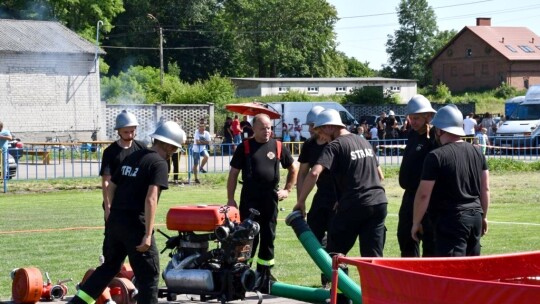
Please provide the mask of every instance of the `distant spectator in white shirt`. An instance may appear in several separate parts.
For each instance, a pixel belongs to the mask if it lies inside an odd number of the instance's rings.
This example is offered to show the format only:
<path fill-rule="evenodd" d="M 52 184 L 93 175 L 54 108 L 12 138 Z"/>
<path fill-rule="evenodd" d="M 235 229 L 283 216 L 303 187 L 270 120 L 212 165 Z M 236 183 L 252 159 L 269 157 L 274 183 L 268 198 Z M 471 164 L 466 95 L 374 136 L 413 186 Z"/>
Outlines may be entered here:
<path fill-rule="evenodd" d="M 474 136 L 476 132 L 475 131 L 475 127 L 476 129 L 477 121 L 473 118 L 474 114 L 472 113 L 470 113 L 463 121 L 463 127 L 465 135 L 466 136 Z"/>

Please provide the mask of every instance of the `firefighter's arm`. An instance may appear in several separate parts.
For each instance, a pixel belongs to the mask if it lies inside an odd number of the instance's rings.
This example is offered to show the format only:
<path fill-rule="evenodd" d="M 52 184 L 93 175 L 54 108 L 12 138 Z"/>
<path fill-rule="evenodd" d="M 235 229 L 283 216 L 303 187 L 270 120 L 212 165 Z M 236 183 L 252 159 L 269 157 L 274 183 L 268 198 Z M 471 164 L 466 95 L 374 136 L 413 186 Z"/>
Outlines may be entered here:
<path fill-rule="evenodd" d="M 298 168 L 295 162 L 292 165 L 287 168 L 288 172 L 284 189 L 280 190 L 277 192 L 279 201 L 286 199 L 292 190 L 296 183 L 298 171 Z"/>
<path fill-rule="evenodd" d="M 413 214 L 413 225 L 411 231 L 411 235 L 414 240 L 419 241 L 420 239 L 419 233 L 423 233 L 422 228 L 421 222 L 427 210 L 432 191 L 436 180 L 421 180 L 415 196 Z"/>
<path fill-rule="evenodd" d="M 305 210 L 305 202 L 308 196 L 314 187 L 318 179 L 320 174 L 324 168 L 320 164 L 316 164 L 309 172 L 306 176 L 303 182 L 302 188 L 297 190 L 301 193 L 296 197 L 298 197 L 296 205 L 293 208 L 293 210 L 300 210 L 304 217 L 306 213 Z"/>
<path fill-rule="evenodd" d="M 232 167 L 231 166 L 229 173 L 227 183 L 227 205 L 230 206 L 238 207 L 236 202 L 234 198 L 238 180 L 238 178 L 240 171 L 239 169 Z"/>
<path fill-rule="evenodd" d="M 150 248 L 151 244 L 151 240 L 153 232 L 154 226 L 155 217 L 158 201 L 160 187 L 156 185 L 151 185 L 148 187 L 147 194 L 145 200 L 145 234 L 142 239 L 140 245 L 136 246 L 136 250 L 140 252 L 146 252 Z"/>
<path fill-rule="evenodd" d="M 299 198 L 300 194 L 300 190 L 301 190 L 305 179 L 310 170 L 309 163 L 300 163 L 297 180 L 297 185 L 296 183 L 297 189 L 297 199 Z"/>
<path fill-rule="evenodd" d="M 109 200 L 109 204 L 108 213 L 106 210 L 105 215 L 105 220 L 106 222 L 110 214 L 110 208 L 112 205 L 116 189 L 116 184 L 111 181 L 110 180 L 107 189 L 107 195 Z"/>
<path fill-rule="evenodd" d="M 489 171 L 485 169 L 482 173 L 481 184 L 481 191 L 480 196 L 481 206 L 483 211 L 482 222 L 482 235 L 484 235 L 488 232 L 488 228 L 487 215 L 490 203 L 490 199 L 489 178 Z"/>
<path fill-rule="evenodd" d="M 101 179 L 102 189 L 102 195 L 104 207 L 104 214 L 105 220 L 107 219 L 110 212 L 110 205 L 111 201 L 109 198 L 108 190 L 109 186 L 111 183 L 111 176 L 109 175 L 102 175 Z"/>

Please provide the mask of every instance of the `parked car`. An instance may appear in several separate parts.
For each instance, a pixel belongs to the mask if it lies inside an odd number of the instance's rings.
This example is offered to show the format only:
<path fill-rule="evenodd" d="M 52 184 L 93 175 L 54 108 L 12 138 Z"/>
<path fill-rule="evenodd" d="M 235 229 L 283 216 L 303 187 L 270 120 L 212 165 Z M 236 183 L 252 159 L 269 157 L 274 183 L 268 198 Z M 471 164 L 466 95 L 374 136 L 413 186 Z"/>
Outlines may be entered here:
<path fill-rule="evenodd" d="M 11 179 L 16 176 L 18 164 L 17 163 L 12 155 L 8 154 L 8 178 Z M 3 179 L 3 171 L 2 173 L 0 169 L 0 179 Z"/>
<path fill-rule="evenodd" d="M 12 132 L 12 136 L 13 138 L 8 144 L 8 152 L 14 159 L 17 164 L 19 160 L 23 154 L 23 148 L 24 146 L 20 138 L 15 137 L 15 136 Z"/>

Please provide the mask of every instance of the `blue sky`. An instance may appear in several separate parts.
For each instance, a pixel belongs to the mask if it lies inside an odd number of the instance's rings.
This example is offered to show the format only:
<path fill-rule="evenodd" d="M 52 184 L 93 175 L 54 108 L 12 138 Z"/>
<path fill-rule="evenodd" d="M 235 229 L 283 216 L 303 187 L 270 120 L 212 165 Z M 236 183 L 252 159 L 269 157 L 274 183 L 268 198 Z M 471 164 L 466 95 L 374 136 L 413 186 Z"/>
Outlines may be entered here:
<path fill-rule="evenodd" d="M 344 52 L 347 56 L 354 57 L 362 62 L 369 62 L 369 67 L 378 70 L 382 65 L 387 63 L 387 57 L 385 44 L 387 40 L 387 35 L 392 35 L 399 27 L 396 10 L 400 0 L 361 1 L 357 0 L 326 0 L 332 5 L 336 7 L 340 20 L 336 23 L 335 30 L 339 44 L 338 49 Z M 428 0 L 429 5 L 434 9 L 437 19 L 439 30 L 454 30 L 459 31 L 466 26 L 474 26 L 478 17 L 490 17 L 492 26 L 506 26 L 527 27 L 538 35 L 540 34 L 540 0 L 522 0 L 518 1 L 500 0 Z"/>

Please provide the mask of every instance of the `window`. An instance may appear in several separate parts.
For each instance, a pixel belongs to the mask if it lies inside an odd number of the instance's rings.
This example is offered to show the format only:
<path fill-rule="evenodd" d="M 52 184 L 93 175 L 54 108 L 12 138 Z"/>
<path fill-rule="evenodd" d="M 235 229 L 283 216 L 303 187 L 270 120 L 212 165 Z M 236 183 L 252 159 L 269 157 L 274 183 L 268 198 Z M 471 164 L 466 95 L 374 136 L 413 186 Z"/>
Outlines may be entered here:
<path fill-rule="evenodd" d="M 389 89 L 391 92 L 398 92 L 400 91 L 400 87 L 398 86 L 390 86 Z"/>
<path fill-rule="evenodd" d="M 534 53 L 534 50 L 528 46 L 526 45 L 518 45 L 518 47 L 524 51 L 526 53 Z"/>
<path fill-rule="evenodd" d="M 505 45 L 505 47 L 511 51 L 511 52 L 516 53 L 517 53 L 517 50 L 510 45 Z"/>
<path fill-rule="evenodd" d="M 285 93 L 289 92 L 290 88 L 291 87 L 279 87 L 278 92 L 279 93 Z"/>
<path fill-rule="evenodd" d="M 336 87 L 336 93 L 343 93 L 347 92 L 347 88 L 345 87 Z"/>
<path fill-rule="evenodd" d="M 319 91 L 319 87 L 308 87 L 307 90 L 308 93 L 318 93 Z"/>
<path fill-rule="evenodd" d="M 467 57 L 471 57 L 472 55 L 472 49 L 470 48 L 468 48 L 466 52 L 467 56 Z"/>

